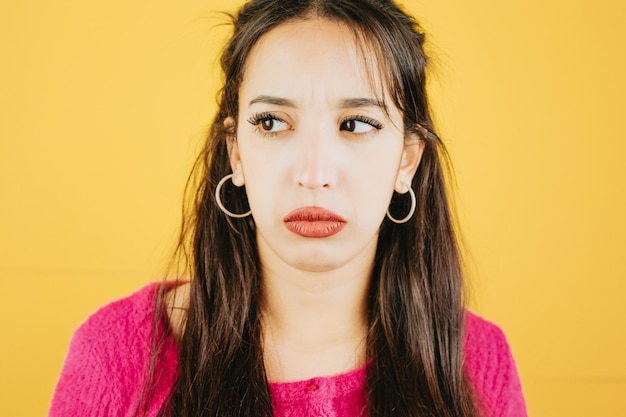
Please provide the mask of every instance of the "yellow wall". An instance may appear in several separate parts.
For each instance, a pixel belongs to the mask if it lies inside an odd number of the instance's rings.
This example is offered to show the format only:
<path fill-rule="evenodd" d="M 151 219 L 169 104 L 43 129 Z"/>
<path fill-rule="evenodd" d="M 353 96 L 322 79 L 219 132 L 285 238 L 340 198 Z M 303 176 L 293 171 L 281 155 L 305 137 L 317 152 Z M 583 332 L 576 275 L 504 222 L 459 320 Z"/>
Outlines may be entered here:
<path fill-rule="evenodd" d="M 435 45 L 437 77 L 432 90 L 442 136 L 448 141 L 458 176 L 458 206 L 467 242 L 476 309 L 505 328 L 517 359 L 531 416 L 626 416 L 626 337 L 625 324 L 626 262 L 625 122 L 626 72 L 626 3 L 621 0 L 588 1 L 540 0 L 418 0 L 405 3 L 421 18 Z M 209 11 L 224 8 L 215 1 L 24 1 L 0 2 L 0 276 L 2 341 L 0 345 L 0 415 L 13 417 L 44 415 L 73 329 L 94 309 L 111 299 L 123 296 L 150 280 L 158 279 L 176 232 L 183 182 L 199 141 L 211 117 L 216 79 L 211 68 L 221 32 L 209 30 L 216 22 Z"/>

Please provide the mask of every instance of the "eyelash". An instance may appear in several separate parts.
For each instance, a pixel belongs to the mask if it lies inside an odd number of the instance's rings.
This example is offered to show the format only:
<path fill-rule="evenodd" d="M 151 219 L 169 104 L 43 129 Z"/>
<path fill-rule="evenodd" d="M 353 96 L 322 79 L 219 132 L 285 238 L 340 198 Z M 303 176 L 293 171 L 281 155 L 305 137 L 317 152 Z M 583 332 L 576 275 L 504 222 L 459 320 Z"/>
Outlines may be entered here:
<path fill-rule="evenodd" d="M 270 132 L 262 131 L 259 125 L 263 122 L 269 120 L 275 120 L 282 123 L 286 123 L 282 118 L 277 117 L 273 114 L 268 112 L 262 112 L 260 113 L 255 113 L 247 120 L 250 124 L 256 127 L 256 131 L 260 134 L 266 137 L 271 137 L 276 136 L 278 132 Z"/>
<path fill-rule="evenodd" d="M 272 119 L 273 120 L 277 120 L 282 122 L 283 121 L 270 113 L 266 112 L 261 112 L 263 113 L 254 113 L 248 120 L 249 123 L 255 126 L 256 126 L 263 121 Z"/>
<path fill-rule="evenodd" d="M 349 116 L 341 120 L 340 126 L 347 122 L 352 121 L 357 121 L 362 122 L 368 124 L 377 130 L 380 130 L 385 126 L 376 120 L 365 116 L 354 115 L 356 116 Z"/>

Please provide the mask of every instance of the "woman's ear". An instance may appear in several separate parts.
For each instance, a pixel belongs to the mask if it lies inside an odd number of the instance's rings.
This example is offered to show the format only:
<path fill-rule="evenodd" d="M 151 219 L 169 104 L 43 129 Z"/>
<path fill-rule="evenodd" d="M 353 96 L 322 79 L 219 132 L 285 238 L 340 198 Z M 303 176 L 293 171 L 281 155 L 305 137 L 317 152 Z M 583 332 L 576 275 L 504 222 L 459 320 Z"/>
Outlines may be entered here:
<path fill-rule="evenodd" d="M 425 142 L 416 134 L 411 134 L 411 137 L 406 139 L 398 172 L 394 189 L 397 193 L 402 194 L 407 193 L 420 162 L 425 146 Z"/>
<path fill-rule="evenodd" d="M 240 187 L 244 185 L 244 179 L 242 167 L 238 145 L 236 137 L 236 123 L 233 117 L 227 117 L 224 121 L 224 128 L 227 147 L 231 169 L 233 173 L 231 180 L 233 184 Z"/>

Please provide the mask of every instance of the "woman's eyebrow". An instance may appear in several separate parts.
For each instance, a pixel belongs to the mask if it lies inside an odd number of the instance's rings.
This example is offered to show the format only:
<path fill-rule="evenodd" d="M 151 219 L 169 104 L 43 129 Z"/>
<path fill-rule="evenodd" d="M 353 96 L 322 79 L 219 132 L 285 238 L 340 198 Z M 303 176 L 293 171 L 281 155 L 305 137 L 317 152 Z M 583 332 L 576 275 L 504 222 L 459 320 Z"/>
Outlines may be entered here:
<path fill-rule="evenodd" d="M 380 100 L 373 98 L 369 98 L 365 97 L 363 98 L 347 98 L 340 101 L 340 108 L 348 108 L 371 107 L 378 107 L 385 111 L 387 107 L 384 102 Z"/>
<path fill-rule="evenodd" d="M 250 101 L 249 106 L 250 106 L 256 103 L 260 103 L 276 105 L 282 106 L 291 107 L 295 108 L 296 106 L 293 101 L 286 98 L 274 96 L 264 95 L 260 95 Z"/>

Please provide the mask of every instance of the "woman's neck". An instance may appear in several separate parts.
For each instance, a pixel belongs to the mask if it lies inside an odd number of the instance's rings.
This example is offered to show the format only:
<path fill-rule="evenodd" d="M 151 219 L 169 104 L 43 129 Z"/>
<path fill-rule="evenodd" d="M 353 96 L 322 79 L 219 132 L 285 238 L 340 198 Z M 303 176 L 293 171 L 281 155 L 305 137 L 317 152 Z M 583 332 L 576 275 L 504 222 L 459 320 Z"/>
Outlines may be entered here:
<path fill-rule="evenodd" d="M 366 338 L 368 326 L 367 313 L 367 298 L 375 249 L 358 262 L 353 262 L 332 271 L 320 272 L 301 271 L 271 262 L 263 262 L 263 280 L 261 313 L 263 332 L 264 354 L 268 379 L 273 382 L 301 380 L 317 376 L 335 375 L 364 365 L 366 358 Z"/>

